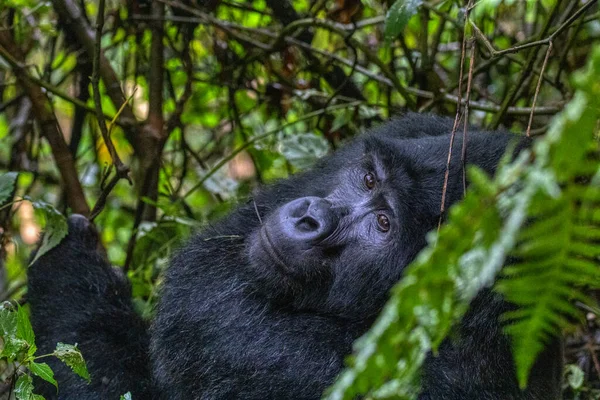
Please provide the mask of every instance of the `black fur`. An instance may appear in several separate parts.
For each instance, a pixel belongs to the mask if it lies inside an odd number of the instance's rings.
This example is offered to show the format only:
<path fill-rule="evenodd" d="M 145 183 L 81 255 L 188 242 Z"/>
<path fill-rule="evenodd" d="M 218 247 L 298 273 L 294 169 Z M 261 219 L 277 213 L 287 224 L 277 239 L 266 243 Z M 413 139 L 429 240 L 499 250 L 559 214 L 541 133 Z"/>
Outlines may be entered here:
<path fill-rule="evenodd" d="M 56 247 L 41 257 L 28 271 L 28 299 L 32 312 L 31 317 L 38 348 L 37 354 L 48 354 L 54 350 L 57 342 L 77 344 L 83 353 L 93 381 L 88 385 L 61 362 L 52 357 L 44 359 L 52 368 L 59 383 L 58 399 L 119 399 L 120 395 L 131 391 L 135 399 L 150 399 L 153 392 L 150 387 L 150 363 L 147 351 L 149 340 L 146 323 L 134 312 L 130 301 L 131 292 L 127 282 L 120 272 L 112 268 L 97 250 L 98 238 L 96 230 L 84 216 L 74 215 L 69 218 L 69 235 Z M 57 398 L 57 392 L 54 386 L 38 380 L 36 384 L 37 392 L 49 399 Z"/>
<path fill-rule="evenodd" d="M 132 312 L 126 285 L 89 245 L 83 245 L 78 220 L 71 220 L 69 238 L 34 264 L 29 272 L 33 322 L 41 345 L 51 349 L 56 341 L 78 342 L 88 362 L 94 383 L 88 388 L 63 370 L 58 371 L 60 398 L 114 398 L 130 389 L 136 399 L 156 398 L 171 399 L 318 399 L 342 368 L 353 341 L 367 330 L 386 300 L 387 293 L 425 243 L 425 234 L 437 225 L 452 120 L 428 115 L 409 114 L 358 138 L 308 171 L 259 191 L 252 200 L 191 239 L 173 259 L 162 289 L 162 298 L 150 332 L 150 348 L 143 324 Z M 469 399 L 559 399 L 561 356 L 559 344 L 553 345 L 535 365 L 527 392 L 518 390 L 508 339 L 502 334 L 497 318 L 507 306 L 498 296 L 487 291 L 478 296 L 453 338 L 445 341 L 436 357 L 428 357 L 424 371 L 422 399 L 450 400 Z M 468 142 L 468 162 L 492 173 L 513 135 L 470 130 Z M 456 140 L 447 197 L 448 205 L 463 196 L 460 156 L 462 144 L 459 133 Z M 371 171 L 378 177 L 374 189 L 365 188 L 364 175 Z M 377 225 L 381 213 L 391 222 L 387 233 Z M 146 360 L 149 354 L 152 361 L 152 384 Z"/>

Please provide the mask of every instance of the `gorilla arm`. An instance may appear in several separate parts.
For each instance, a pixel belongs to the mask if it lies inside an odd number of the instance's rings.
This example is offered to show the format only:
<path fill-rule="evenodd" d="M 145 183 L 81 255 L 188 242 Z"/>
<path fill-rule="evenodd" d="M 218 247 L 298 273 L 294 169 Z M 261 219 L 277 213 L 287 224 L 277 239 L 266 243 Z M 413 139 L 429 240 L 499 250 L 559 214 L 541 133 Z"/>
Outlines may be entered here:
<path fill-rule="evenodd" d="M 98 235 L 92 224 L 82 215 L 72 215 L 68 220 L 69 235 L 57 246 L 39 258 L 28 270 L 28 300 L 31 306 L 31 318 L 40 355 L 53 352 L 58 342 L 78 345 L 86 361 L 91 378 L 90 384 L 77 376 L 65 365 L 53 357 L 47 359 L 55 374 L 60 389 L 58 395 L 55 387 L 39 380 L 36 384 L 36 390 L 41 390 L 46 399 L 70 399 L 89 400 L 101 398 L 117 398 L 128 391 L 136 398 L 151 399 L 153 391 L 151 387 L 148 350 L 149 340 L 146 324 L 134 310 L 131 301 L 131 290 L 125 277 L 111 267 L 97 249 Z"/>

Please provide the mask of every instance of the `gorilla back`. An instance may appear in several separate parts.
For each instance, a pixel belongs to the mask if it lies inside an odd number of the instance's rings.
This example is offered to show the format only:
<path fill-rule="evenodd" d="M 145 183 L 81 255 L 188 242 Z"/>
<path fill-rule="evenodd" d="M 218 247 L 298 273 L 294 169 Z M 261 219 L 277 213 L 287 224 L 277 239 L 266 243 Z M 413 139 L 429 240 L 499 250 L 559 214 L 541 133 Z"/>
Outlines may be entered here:
<path fill-rule="evenodd" d="M 363 135 L 308 171 L 260 190 L 253 199 L 216 224 L 194 236 L 175 256 L 166 274 L 156 318 L 152 323 L 149 348 L 142 322 L 133 315 L 125 285 L 91 247 L 81 244 L 81 235 L 70 233 L 66 240 L 34 264 L 30 271 L 30 294 L 34 329 L 45 333 L 40 339 L 50 348 L 58 341 L 77 342 L 89 363 L 93 384 L 88 387 L 67 377 L 66 371 L 58 371 L 60 398 L 66 393 L 78 393 L 78 398 L 116 398 L 127 390 L 141 398 L 186 399 L 318 399 L 342 368 L 344 357 L 350 353 L 352 342 L 366 331 L 386 301 L 388 291 L 402 276 L 402 272 L 424 246 L 426 233 L 437 225 L 452 120 L 426 115 L 410 114 Z M 497 317 L 510 307 L 497 295 L 485 290 L 475 300 L 453 337 L 442 344 L 438 355 L 426 358 L 421 399 L 503 399 L 559 399 L 562 355 L 558 341 L 544 352 L 533 369 L 528 389 L 520 392 L 515 376 L 509 341 L 502 333 Z M 468 144 L 468 162 L 492 173 L 513 135 L 470 130 Z M 462 142 L 457 134 L 446 197 L 448 205 L 462 197 L 463 191 L 460 157 Z M 130 368 L 122 368 L 116 353 L 133 357 Z M 152 387 L 146 357 L 151 359 Z M 68 263 L 60 263 L 60 258 L 70 257 Z M 74 265 L 86 272 L 72 272 Z M 52 282 L 45 274 L 52 268 Z M 96 332 L 93 344 L 89 333 Z M 69 228 L 78 229 L 72 220 Z"/>

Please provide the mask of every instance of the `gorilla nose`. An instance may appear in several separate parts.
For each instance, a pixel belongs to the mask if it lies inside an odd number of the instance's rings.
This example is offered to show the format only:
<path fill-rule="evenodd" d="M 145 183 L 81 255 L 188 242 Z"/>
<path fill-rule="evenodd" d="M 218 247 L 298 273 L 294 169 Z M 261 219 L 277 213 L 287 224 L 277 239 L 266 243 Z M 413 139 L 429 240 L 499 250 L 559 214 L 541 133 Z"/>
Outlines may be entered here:
<path fill-rule="evenodd" d="M 286 205 L 283 214 L 286 221 L 287 232 L 290 237 L 301 240 L 319 241 L 329 236 L 335 230 L 337 223 L 337 218 L 332 208 L 332 204 L 327 200 L 317 197 L 305 197 L 294 200 Z"/>

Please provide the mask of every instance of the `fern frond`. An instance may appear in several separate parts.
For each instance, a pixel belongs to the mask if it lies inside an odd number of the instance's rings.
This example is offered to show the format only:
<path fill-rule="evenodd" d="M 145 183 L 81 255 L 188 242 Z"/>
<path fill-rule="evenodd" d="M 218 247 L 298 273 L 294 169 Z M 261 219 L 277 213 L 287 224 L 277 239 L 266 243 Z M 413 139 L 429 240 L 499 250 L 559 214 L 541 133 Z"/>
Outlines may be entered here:
<path fill-rule="evenodd" d="M 589 217 L 595 215 L 589 211 L 600 209 L 600 188 L 591 186 L 587 187 L 566 184 L 559 199 L 538 197 L 530 206 L 531 224 L 520 233 L 518 245 L 514 253 L 520 261 L 506 268 L 503 272 L 504 279 L 497 284 L 498 290 L 502 292 L 508 300 L 520 306 L 518 311 L 508 313 L 504 316 L 511 324 L 505 329 L 513 338 L 515 359 L 518 366 L 518 377 L 521 385 L 525 386 L 528 374 L 539 352 L 555 332 L 569 324 L 569 318 L 576 318 L 579 314 L 573 300 L 591 302 L 577 287 L 584 285 L 597 285 L 600 280 L 600 268 L 596 260 L 600 253 L 600 222 Z M 554 212 L 548 213 L 548 208 Z"/>
<path fill-rule="evenodd" d="M 579 89 L 565 110 L 554 122 L 546 137 L 534 144 L 534 161 L 527 151 L 510 164 L 501 166 L 493 182 L 478 170 L 470 170 L 471 189 L 461 203 L 450 209 L 448 222 L 437 235 L 431 234 L 429 245 L 406 270 L 379 318 L 369 332 L 356 343 L 350 367 L 343 372 L 325 397 L 329 400 L 349 400 L 366 394 L 371 398 L 415 398 L 418 391 L 419 370 L 429 351 L 436 348 L 464 313 L 470 301 L 482 287 L 490 286 L 505 263 L 508 254 L 515 254 L 517 262 L 507 267 L 498 288 L 519 307 L 503 316 L 509 322 L 505 331 L 512 336 L 519 383 L 524 387 L 532 363 L 549 339 L 578 316 L 578 311 L 572 300 L 587 301 L 582 284 L 599 287 L 600 183 L 594 176 L 600 169 L 599 157 L 590 151 L 594 146 L 593 136 L 600 113 L 600 46 L 593 53 L 587 69 L 579 75 Z"/>
<path fill-rule="evenodd" d="M 593 136 L 599 116 L 598 86 L 596 82 L 600 66 L 600 53 L 595 52 L 592 61 L 585 72 L 579 75 L 579 90 L 574 100 L 553 124 L 554 129 L 549 133 L 550 141 L 555 140 L 555 144 L 548 154 L 550 158 L 546 170 L 555 175 L 555 182 L 560 188 L 559 194 L 541 191 L 533 198 L 529 208 L 530 222 L 520 233 L 517 245 L 513 252 L 519 262 L 505 268 L 502 279 L 496 287 L 510 301 L 519 306 L 519 310 L 507 313 L 503 316 L 509 323 L 505 331 L 511 335 L 519 383 L 525 388 L 529 372 L 545 343 L 562 328 L 568 325 L 581 314 L 574 305 L 576 300 L 584 303 L 592 301 L 585 295 L 585 288 L 600 286 L 600 266 L 598 262 L 600 255 L 600 165 L 596 140 Z M 535 150 L 544 150 L 542 143 Z"/>

